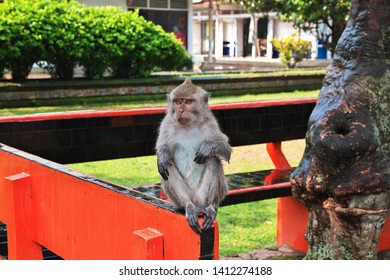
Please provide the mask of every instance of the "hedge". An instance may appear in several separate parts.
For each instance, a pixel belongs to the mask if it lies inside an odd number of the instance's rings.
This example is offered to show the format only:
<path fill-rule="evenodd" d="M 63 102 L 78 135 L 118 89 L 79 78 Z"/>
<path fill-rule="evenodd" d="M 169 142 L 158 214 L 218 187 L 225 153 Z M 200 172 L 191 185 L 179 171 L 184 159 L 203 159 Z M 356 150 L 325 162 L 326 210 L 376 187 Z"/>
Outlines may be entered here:
<path fill-rule="evenodd" d="M 5 0 L 0 6 L 0 74 L 5 68 L 11 71 L 13 80 L 19 82 L 25 80 L 35 62 L 49 71 L 53 78 L 64 80 L 73 79 L 73 71 L 76 66 L 84 67 L 86 78 L 99 79 L 105 76 L 117 78 L 144 77 L 157 70 L 176 70 L 192 63 L 191 58 L 179 40 L 171 33 L 165 32 L 162 27 L 147 21 L 135 11 L 124 11 L 115 7 L 88 7 L 73 0 Z"/>

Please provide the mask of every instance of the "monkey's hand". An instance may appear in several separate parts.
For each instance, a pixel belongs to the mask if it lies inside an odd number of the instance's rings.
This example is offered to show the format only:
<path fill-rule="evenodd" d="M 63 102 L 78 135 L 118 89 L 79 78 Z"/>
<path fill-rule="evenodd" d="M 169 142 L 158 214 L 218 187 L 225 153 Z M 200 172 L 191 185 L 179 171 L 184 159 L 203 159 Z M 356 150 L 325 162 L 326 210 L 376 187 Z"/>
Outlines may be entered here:
<path fill-rule="evenodd" d="M 157 155 L 157 159 L 158 171 L 163 178 L 164 180 L 168 180 L 169 173 L 168 169 L 168 165 L 171 166 L 172 166 L 173 163 L 172 162 L 168 155 L 165 153 L 158 153 Z"/>
<path fill-rule="evenodd" d="M 210 228 L 213 224 L 215 218 L 217 214 L 217 213 L 211 205 L 208 206 L 208 207 L 203 210 L 202 211 L 202 212 L 204 215 L 205 216 L 202 224 L 202 230 L 205 231 Z"/>
<path fill-rule="evenodd" d="M 202 144 L 198 150 L 195 155 L 194 162 L 196 162 L 198 164 L 205 164 L 209 158 L 213 156 L 215 148 L 216 148 L 215 145 L 209 142 L 206 142 Z"/>
<path fill-rule="evenodd" d="M 200 213 L 200 209 L 195 206 L 195 205 L 191 203 L 187 203 L 186 206 L 185 210 L 185 214 L 187 221 L 189 225 L 196 233 L 201 234 L 202 231 L 198 222 L 198 216 Z"/>

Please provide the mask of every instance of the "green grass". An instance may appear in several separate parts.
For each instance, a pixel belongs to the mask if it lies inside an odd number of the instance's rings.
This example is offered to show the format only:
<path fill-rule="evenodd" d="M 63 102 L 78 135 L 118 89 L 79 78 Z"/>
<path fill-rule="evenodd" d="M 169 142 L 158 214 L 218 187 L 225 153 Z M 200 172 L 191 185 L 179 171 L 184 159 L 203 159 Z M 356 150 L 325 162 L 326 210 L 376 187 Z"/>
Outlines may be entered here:
<path fill-rule="evenodd" d="M 0 116 L 20 115 L 40 113 L 45 113 L 66 111 L 87 110 L 121 110 L 139 108 L 145 108 L 166 106 L 165 95 L 148 95 L 135 101 L 133 96 L 123 96 L 99 98 L 80 98 L 74 99 L 74 104 L 62 105 L 42 106 L 32 107 L 10 108 L 4 108 L 0 109 Z M 320 90 L 311 90 L 309 91 L 299 91 L 276 93 L 249 94 L 229 96 L 221 96 L 211 97 L 210 102 L 212 104 L 236 102 L 242 102 L 266 100 L 272 100 L 298 98 L 317 97 Z"/>
<path fill-rule="evenodd" d="M 224 257 L 238 253 L 247 252 L 276 245 L 276 199 L 271 199 L 262 201 L 247 203 L 224 207 L 220 208 L 217 219 L 219 224 L 220 240 L 220 257 Z"/>
<path fill-rule="evenodd" d="M 218 220 L 220 232 L 220 256 L 223 257 L 242 252 L 246 252 L 257 249 L 266 247 L 275 246 L 276 230 L 276 199 L 271 199 L 262 201 L 229 206 L 221 207 L 218 213 Z M 132 186 L 154 183 L 159 182 L 159 176 L 156 166 L 156 156 L 142 157 L 71 164 L 69 166 L 80 171 L 123 185 Z M 266 151 L 265 144 L 254 145 L 238 147 L 234 147 L 230 165 L 225 163 L 224 168 L 226 174 L 254 171 L 268 169 L 272 169 L 273 165 Z M 297 166 L 302 156 L 305 144 L 304 140 L 287 141 L 283 143 L 283 150 L 288 160 L 292 166 Z"/>

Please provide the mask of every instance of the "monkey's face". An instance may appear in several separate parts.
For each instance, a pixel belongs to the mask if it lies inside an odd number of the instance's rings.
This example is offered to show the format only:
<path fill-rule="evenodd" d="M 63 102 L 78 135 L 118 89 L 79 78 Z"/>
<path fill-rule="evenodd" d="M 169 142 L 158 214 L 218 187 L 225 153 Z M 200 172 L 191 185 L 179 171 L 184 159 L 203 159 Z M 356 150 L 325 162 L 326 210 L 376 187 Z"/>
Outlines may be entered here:
<path fill-rule="evenodd" d="M 168 104 L 170 115 L 182 125 L 188 127 L 192 125 L 198 125 L 203 122 L 210 112 L 208 105 L 209 92 L 208 93 L 199 87 L 193 85 L 188 77 L 184 82 L 168 94 Z"/>
<path fill-rule="evenodd" d="M 185 125 L 189 125 L 194 121 L 196 120 L 196 117 L 198 114 L 197 106 L 198 108 L 197 100 L 193 98 L 189 97 L 177 97 L 172 100 L 172 105 L 175 117 L 179 122 L 180 124 Z"/>

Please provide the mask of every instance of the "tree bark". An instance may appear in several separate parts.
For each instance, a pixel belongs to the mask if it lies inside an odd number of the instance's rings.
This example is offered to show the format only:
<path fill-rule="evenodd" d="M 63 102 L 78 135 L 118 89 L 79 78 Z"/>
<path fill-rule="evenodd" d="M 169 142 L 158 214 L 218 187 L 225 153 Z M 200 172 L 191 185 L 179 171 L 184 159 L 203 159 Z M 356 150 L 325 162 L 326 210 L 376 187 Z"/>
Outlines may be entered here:
<path fill-rule="evenodd" d="M 294 197 L 307 206 L 310 215 L 305 236 L 310 246 L 305 259 L 377 259 L 378 240 L 390 208 L 390 65 L 390 2 L 386 0 L 352 0 L 352 4 L 349 21 L 337 45 L 334 57 L 330 64 L 315 108 L 309 120 L 305 153 L 298 167 L 291 176 L 292 187 Z"/>

